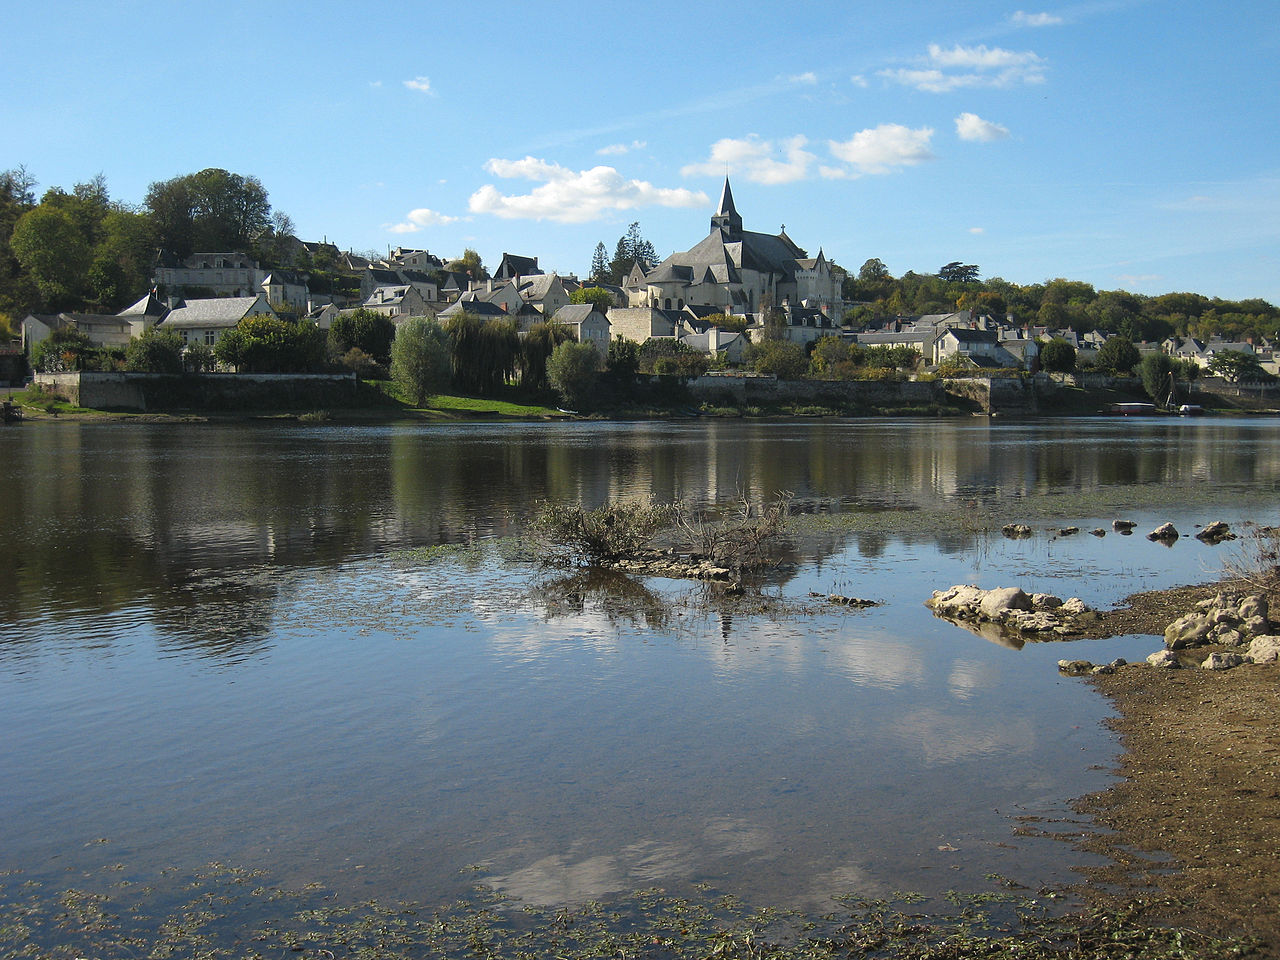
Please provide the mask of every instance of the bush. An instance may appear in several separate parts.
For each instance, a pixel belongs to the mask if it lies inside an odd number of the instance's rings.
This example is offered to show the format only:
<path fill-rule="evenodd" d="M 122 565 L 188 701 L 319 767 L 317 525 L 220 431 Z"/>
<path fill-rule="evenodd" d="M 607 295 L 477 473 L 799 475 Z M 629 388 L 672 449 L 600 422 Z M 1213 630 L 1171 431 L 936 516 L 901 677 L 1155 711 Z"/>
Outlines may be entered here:
<path fill-rule="evenodd" d="M 369 355 L 379 364 L 389 364 L 391 347 L 396 334 L 396 327 L 389 317 L 372 310 L 361 308 L 345 314 L 339 314 L 333 321 L 327 335 L 330 352 L 334 357 L 344 357 L 354 347 Z"/>
<path fill-rule="evenodd" d="M 1172 392 L 1171 381 L 1174 365 L 1173 360 L 1163 352 L 1145 356 L 1139 365 L 1139 374 L 1146 393 L 1155 402 L 1163 405 L 1169 400 Z"/>
<path fill-rule="evenodd" d="M 385 380 L 388 376 L 387 369 L 369 354 L 357 347 L 353 347 L 341 357 L 339 362 L 342 367 L 353 372 L 361 379 L 370 379 Z"/>
<path fill-rule="evenodd" d="M 676 512 L 672 505 L 656 505 L 649 501 L 611 503 L 594 510 L 587 510 L 580 504 L 541 503 L 530 529 L 541 546 L 540 555 L 552 562 L 570 562 L 592 565 L 606 564 L 633 557 L 650 545 L 654 534 L 672 524 Z"/>
<path fill-rule="evenodd" d="M 664 375 L 676 375 L 690 378 L 700 376 L 708 369 L 710 362 L 708 357 L 673 338 L 652 338 L 639 347 L 638 356 L 638 368 L 640 372 Z"/>
<path fill-rule="evenodd" d="M 1119 374 L 1129 374 L 1142 358 L 1139 351 L 1128 338 L 1118 335 L 1108 338 L 1099 349 L 1095 365 L 1102 370 Z"/>

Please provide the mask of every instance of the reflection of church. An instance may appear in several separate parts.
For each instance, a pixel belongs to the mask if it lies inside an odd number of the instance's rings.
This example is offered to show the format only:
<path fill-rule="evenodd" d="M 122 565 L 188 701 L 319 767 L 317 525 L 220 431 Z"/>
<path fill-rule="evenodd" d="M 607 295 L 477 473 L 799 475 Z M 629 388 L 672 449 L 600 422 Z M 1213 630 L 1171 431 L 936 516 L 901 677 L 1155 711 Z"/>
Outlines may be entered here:
<path fill-rule="evenodd" d="M 786 235 L 785 227 L 776 235 L 746 231 L 735 205 L 727 177 L 717 211 L 712 217 L 709 235 L 690 250 L 672 255 L 645 273 L 637 264 L 625 282 L 631 305 L 669 310 L 693 306 L 715 307 L 719 312 L 742 315 L 760 312 L 762 304 L 814 309 L 839 322 L 843 309 L 841 290 L 845 272 L 827 261 L 821 249 L 816 258 L 811 258 Z"/>

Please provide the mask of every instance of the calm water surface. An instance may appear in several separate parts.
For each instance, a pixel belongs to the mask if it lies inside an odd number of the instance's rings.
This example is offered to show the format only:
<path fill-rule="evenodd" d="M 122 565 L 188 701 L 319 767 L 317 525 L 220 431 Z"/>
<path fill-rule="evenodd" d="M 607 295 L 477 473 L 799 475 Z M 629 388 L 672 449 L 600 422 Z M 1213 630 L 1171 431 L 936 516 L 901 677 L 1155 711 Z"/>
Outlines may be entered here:
<path fill-rule="evenodd" d="M 1157 646 L 1151 637 L 1005 648 L 930 617 L 922 601 L 951 583 L 1014 584 L 1109 605 L 1130 592 L 1216 577 L 1224 552 L 1185 538 L 1168 550 L 1137 536 L 1053 538 L 1050 527 L 1107 525 L 1118 514 L 1145 524 L 1273 521 L 1280 470 L 1276 420 L 1187 421 L 711 423 L 337 427 L 29 423 L 0 433 L 0 867 L 43 877 L 118 862 L 137 878 L 218 860 L 271 869 L 277 878 L 428 901 L 452 896 L 475 878 L 537 903 L 562 903 L 650 886 L 705 882 L 750 897 L 819 907 L 835 892 L 983 890 L 992 871 L 1035 885 L 1064 880 L 1084 856 L 1059 843 L 1015 836 L 1016 816 L 1067 816 L 1069 798 L 1104 786 L 1116 744 L 1099 724 L 1107 706 L 1081 682 L 1061 679 L 1053 666 L 1061 656 L 1140 659 Z M 651 497 L 710 504 L 792 490 L 810 525 L 796 566 L 764 586 L 790 613 L 725 608 L 701 588 L 662 579 L 619 583 L 565 582 L 510 553 L 537 501 Z M 857 613 L 807 604 L 810 590 L 874 597 L 885 606 Z M 975 531 L 1033 515 L 1037 537 L 1016 543 Z"/>

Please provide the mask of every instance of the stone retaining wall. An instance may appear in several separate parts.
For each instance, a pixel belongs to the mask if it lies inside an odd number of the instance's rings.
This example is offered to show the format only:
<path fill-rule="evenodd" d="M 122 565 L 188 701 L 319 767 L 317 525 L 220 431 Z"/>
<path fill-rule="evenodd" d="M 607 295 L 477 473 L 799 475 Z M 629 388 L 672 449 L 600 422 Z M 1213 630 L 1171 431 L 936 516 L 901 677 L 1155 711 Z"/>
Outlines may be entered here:
<path fill-rule="evenodd" d="M 207 410 L 279 409 L 317 409 L 357 405 L 359 383 L 354 374 L 189 374 L 180 376 L 161 374 L 80 372 L 76 373 L 39 373 L 34 382 L 76 405 L 93 409 L 140 412 L 180 409 Z"/>

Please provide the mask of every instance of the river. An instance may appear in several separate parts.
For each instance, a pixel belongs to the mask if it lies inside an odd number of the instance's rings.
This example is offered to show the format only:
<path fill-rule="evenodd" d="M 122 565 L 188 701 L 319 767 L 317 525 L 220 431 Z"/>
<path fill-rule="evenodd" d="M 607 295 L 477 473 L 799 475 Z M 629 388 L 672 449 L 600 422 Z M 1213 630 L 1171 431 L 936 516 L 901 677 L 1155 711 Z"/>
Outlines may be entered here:
<path fill-rule="evenodd" d="M 1016 585 L 1109 606 L 1130 592 L 1216 578 L 1232 545 L 1152 544 L 1140 534 L 1166 520 L 1187 534 L 1210 520 L 1273 522 L 1280 467 L 1276 419 L 715 422 L 431 425 L 29 423 L 0 430 L 0 869 L 48 878 L 114 864 L 138 880 L 218 861 L 271 870 L 276 880 L 429 902 L 454 896 L 475 880 L 535 904 L 573 903 L 655 885 L 678 889 L 701 882 L 754 899 L 819 909 L 835 894 L 986 889 L 994 872 L 1031 886 L 1069 881 L 1086 856 L 1063 842 L 1021 835 L 1025 817 L 1076 830 L 1068 800 L 1106 785 L 1117 744 L 1101 723 L 1108 707 L 1086 684 L 1057 675 L 1058 658 L 1140 659 L 1159 645 L 1153 637 L 1002 646 L 932 618 L 922 601 L 949 584 Z M 702 586 L 662 579 L 600 583 L 541 568 L 522 534 L 539 501 L 681 500 L 700 507 L 786 491 L 796 498 L 795 563 L 765 578 L 761 604 L 726 603 Z M 884 605 L 856 612 L 811 601 L 810 592 L 860 595 Z M 1004 540 L 999 525 L 1020 520 L 1038 531 L 1029 541 Z M 1114 517 L 1138 521 L 1136 537 L 1111 532 Z"/>

